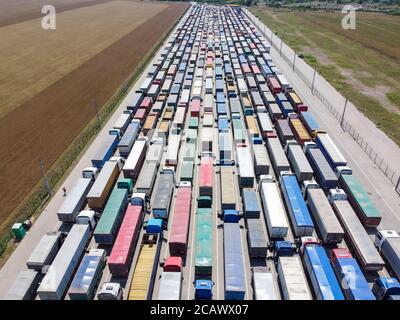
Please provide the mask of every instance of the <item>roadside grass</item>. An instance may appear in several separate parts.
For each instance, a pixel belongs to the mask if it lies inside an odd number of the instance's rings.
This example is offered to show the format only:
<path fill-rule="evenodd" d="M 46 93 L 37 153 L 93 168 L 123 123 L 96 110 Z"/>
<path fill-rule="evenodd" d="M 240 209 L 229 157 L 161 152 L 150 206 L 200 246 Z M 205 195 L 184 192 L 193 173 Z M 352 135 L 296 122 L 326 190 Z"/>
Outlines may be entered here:
<path fill-rule="evenodd" d="M 389 45 L 398 45 L 398 49 L 391 49 L 391 53 L 400 51 L 400 40 L 390 41 L 390 37 L 393 33 L 393 28 L 400 26 L 400 18 L 380 16 L 378 20 L 384 22 L 378 27 L 388 32 L 380 38 L 376 32 L 369 38 L 368 34 L 370 27 L 362 27 L 356 38 L 354 35 L 347 37 L 333 28 L 340 25 L 339 16 L 333 13 L 319 12 L 305 12 L 282 10 L 274 10 L 257 7 L 249 9 L 256 15 L 294 50 L 304 54 L 304 60 L 317 70 L 325 79 L 355 105 L 384 132 L 400 146 L 400 115 L 387 110 L 378 100 L 360 93 L 341 72 L 342 68 L 351 71 L 352 76 L 373 90 L 376 85 L 383 85 L 392 89 L 387 95 L 388 99 L 395 105 L 400 106 L 400 63 L 382 51 Z M 313 49 L 322 53 L 329 59 L 330 63 L 322 62 Z M 363 46 L 367 40 L 380 42 L 373 48 Z M 365 18 L 360 16 L 367 26 L 374 23 L 370 15 Z"/>

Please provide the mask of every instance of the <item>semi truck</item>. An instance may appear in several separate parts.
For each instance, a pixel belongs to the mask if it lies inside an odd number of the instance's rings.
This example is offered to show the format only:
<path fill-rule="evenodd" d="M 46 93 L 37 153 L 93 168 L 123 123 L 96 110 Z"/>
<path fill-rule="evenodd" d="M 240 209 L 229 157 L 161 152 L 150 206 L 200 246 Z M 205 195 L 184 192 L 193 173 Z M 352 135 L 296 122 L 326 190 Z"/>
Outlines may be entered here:
<path fill-rule="evenodd" d="M 133 119 L 130 124 L 129 124 L 122 137 L 118 144 L 118 148 L 120 156 L 125 157 L 127 157 L 129 154 L 135 141 L 138 136 L 140 129 L 140 121 L 136 119 Z"/>
<path fill-rule="evenodd" d="M 199 276 L 205 277 L 205 276 L 209 277 L 212 275 L 213 257 L 213 217 L 211 208 L 198 208 L 196 212 L 195 233 L 195 258 L 194 262 L 195 270 L 195 274 Z"/>
<path fill-rule="evenodd" d="M 254 169 L 256 176 L 264 175 L 269 174 L 269 170 L 271 166 L 271 163 L 268 154 L 267 150 L 264 144 L 254 144 L 252 145 L 253 153 Z"/>
<path fill-rule="evenodd" d="M 268 240 L 261 221 L 260 218 L 254 218 L 250 219 L 246 219 L 247 231 L 247 240 L 249 253 L 250 257 L 259 258 L 266 258 L 267 254 L 268 248 L 267 244 Z"/>
<path fill-rule="evenodd" d="M 156 178 L 158 169 L 158 165 L 157 162 L 156 162 L 145 160 L 135 185 L 135 191 L 141 193 L 145 193 L 150 196 L 152 192 Z"/>
<path fill-rule="evenodd" d="M 299 182 L 307 180 L 312 180 L 314 172 L 309 163 L 300 145 L 290 144 L 286 148 L 288 159 L 290 163 Z"/>
<path fill-rule="evenodd" d="M 199 178 L 199 195 L 202 196 L 212 196 L 213 193 L 214 177 L 213 159 L 210 153 L 202 153 L 201 160 L 200 159 Z"/>
<path fill-rule="evenodd" d="M 153 197 L 152 209 L 154 217 L 157 218 L 167 219 L 169 215 L 170 208 L 173 190 L 175 185 L 175 171 L 174 167 L 165 166 L 160 174 L 158 181 L 158 185 L 156 191 L 154 199 Z"/>
<path fill-rule="evenodd" d="M 146 154 L 148 137 L 141 137 L 137 138 L 126 160 L 122 170 L 125 178 L 130 178 L 135 181 L 138 177 L 144 161 Z"/>
<path fill-rule="evenodd" d="M 46 266 L 51 264 L 57 253 L 62 243 L 62 234 L 59 232 L 48 232 L 47 234 L 43 235 L 41 239 L 32 252 L 27 261 L 26 264 L 28 268 L 33 270 L 40 271 Z"/>
<path fill-rule="evenodd" d="M 253 219 L 251 218 L 257 219 L 260 217 L 261 207 L 260 209 L 259 201 L 257 196 L 257 192 L 252 189 L 242 189 L 242 193 L 243 207 L 244 216 L 248 219 Z"/>
<path fill-rule="evenodd" d="M 286 171 L 290 170 L 290 165 L 280 142 L 278 138 L 271 138 L 267 139 L 267 146 L 269 153 L 272 165 L 273 165 L 276 175 L 280 176 L 279 175 L 281 171 Z"/>
<path fill-rule="evenodd" d="M 163 265 L 163 270 L 161 273 L 160 278 L 159 291 L 157 300 L 173 300 L 177 301 L 181 299 L 182 279 L 182 257 L 168 257 L 165 261 Z"/>
<path fill-rule="evenodd" d="M 119 142 L 119 137 L 116 135 L 111 135 L 109 134 L 102 138 L 102 142 L 94 145 L 96 149 L 93 152 L 95 155 L 91 160 L 92 165 L 97 168 L 101 169 L 106 162 L 111 158 L 115 151 Z"/>
<path fill-rule="evenodd" d="M 319 133 L 316 137 L 315 141 L 317 145 L 326 158 L 333 169 L 334 169 L 339 166 L 345 166 L 347 165 L 347 161 L 342 154 L 338 148 L 334 143 L 328 133 Z"/>
<path fill-rule="evenodd" d="M 236 203 L 235 182 L 236 184 L 234 170 L 232 166 L 228 165 L 221 165 L 220 168 L 220 175 L 221 205 L 221 210 L 232 209 L 236 209 Z"/>
<path fill-rule="evenodd" d="M 381 253 L 388 262 L 390 266 L 397 278 L 400 278 L 400 237 L 398 233 L 394 230 L 380 230 L 375 237 L 375 245 L 380 253 Z"/>

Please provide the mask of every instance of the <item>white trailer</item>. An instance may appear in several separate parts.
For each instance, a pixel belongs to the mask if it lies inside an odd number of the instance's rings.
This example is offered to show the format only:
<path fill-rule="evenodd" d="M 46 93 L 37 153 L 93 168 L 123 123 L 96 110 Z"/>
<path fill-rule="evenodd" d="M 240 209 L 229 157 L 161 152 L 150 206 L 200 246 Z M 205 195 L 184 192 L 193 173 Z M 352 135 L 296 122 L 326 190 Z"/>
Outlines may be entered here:
<path fill-rule="evenodd" d="M 162 271 L 161 276 L 159 288 L 159 292 L 157 300 L 173 300 L 177 301 L 181 299 L 182 277 L 181 272 L 166 272 Z"/>

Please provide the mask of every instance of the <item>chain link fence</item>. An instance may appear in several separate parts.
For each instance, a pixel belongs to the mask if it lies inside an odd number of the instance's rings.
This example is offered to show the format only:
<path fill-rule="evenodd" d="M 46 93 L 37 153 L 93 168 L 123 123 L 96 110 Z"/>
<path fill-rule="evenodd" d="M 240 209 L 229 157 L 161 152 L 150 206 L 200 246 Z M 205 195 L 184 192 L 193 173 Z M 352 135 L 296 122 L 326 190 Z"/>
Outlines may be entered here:
<path fill-rule="evenodd" d="M 377 154 L 368 143 L 349 122 L 344 119 L 342 121 L 342 113 L 337 110 L 325 95 L 316 88 L 313 84 L 314 80 L 306 75 L 297 68 L 294 67 L 293 70 L 302 80 L 312 92 L 338 121 L 342 123 L 342 128 L 351 136 L 374 163 L 377 167 L 389 180 L 394 186 L 396 191 L 400 194 L 400 174 L 395 172 L 385 161 L 384 158 Z M 285 45 L 291 53 L 293 52 L 292 58 L 284 54 L 281 49 L 284 42 L 267 27 L 256 17 L 246 9 L 243 10 L 247 16 L 259 29 L 266 39 L 270 41 L 271 45 L 289 65 L 293 67 L 293 63 L 295 58 L 296 52 L 295 52 Z M 280 42 L 278 45 L 277 40 Z M 314 75 L 317 76 L 318 72 Z M 273 36 L 276 39 L 272 39 Z"/>

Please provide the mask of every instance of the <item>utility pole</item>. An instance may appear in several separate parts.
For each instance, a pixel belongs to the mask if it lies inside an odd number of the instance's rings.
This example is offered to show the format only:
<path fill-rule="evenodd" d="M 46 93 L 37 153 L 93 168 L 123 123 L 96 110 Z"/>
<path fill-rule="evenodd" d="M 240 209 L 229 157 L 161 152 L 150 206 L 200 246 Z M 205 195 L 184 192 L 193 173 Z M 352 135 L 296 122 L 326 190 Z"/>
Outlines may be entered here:
<path fill-rule="evenodd" d="M 314 93 L 314 87 L 316 72 L 316 68 L 314 68 L 313 78 L 312 82 L 312 86 L 311 91 L 313 95 Z"/>
<path fill-rule="evenodd" d="M 343 127 L 343 124 L 345 113 L 347 106 L 347 102 L 348 102 L 347 98 L 346 98 L 343 111 L 340 123 L 340 126 Z"/>
<path fill-rule="evenodd" d="M 51 190 L 49 182 L 46 174 L 44 165 L 43 160 L 39 160 L 39 162 L 41 173 L 43 177 L 44 181 L 44 185 L 47 190 L 49 195 L 52 196 L 52 190 Z"/>
<path fill-rule="evenodd" d="M 294 72 L 296 58 L 296 52 L 294 52 L 293 64 L 293 68 L 292 68 Z"/>
<path fill-rule="evenodd" d="M 93 106 L 95 110 L 96 114 L 96 116 L 99 130 L 101 128 L 101 124 L 100 120 L 99 113 L 97 106 L 96 100 L 94 98 L 93 102 Z"/>

